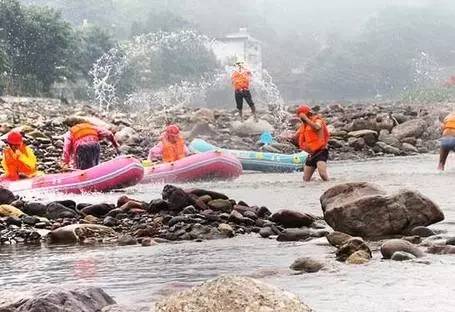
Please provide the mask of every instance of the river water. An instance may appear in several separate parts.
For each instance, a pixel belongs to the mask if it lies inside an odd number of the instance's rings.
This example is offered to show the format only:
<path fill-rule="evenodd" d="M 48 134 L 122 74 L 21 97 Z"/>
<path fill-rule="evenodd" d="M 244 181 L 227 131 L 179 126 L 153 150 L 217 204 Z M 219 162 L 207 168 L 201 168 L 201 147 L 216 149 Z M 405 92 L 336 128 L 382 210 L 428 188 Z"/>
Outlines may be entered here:
<path fill-rule="evenodd" d="M 89 285 L 102 287 L 120 303 L 149 305 L 163 296 L 222 274 L 241 274 L 256 277 L 297 294 L 302 300 L 317 312 L 351 311 L 453 311 L 455 304 L 455 256 L 428 256 L 417 262 L 404 263 L 381 260 L 378 252 L 374 252 L 374 259 L 369 264 L 358 266 L 335 262 L 334 248 L 328 246 L 324 238 L 305 242 L 280 243 L 270 239 L 261 239 L 253 234 L 230 239 L 201 242 L 189 242 L 173 244 L 161 244 L 150 247 L 92 247 L 70 246 L 34 247 L 0 247 L 0 284 L 3 290 L 15 292 L 57 285 Z M 438 203 L 445 213 L 446 220 L 432 227 L 437 230 L 455 233 L 455 208 L 453 199 L 455 180 L 454 158 L 449 158 L 449 169 L 443 173 L 436 171 L 437 158 L 433 154 L 415 157 L 378 159 L 359 162 L 333 162 L 329 165 L 332 181 L 327 183 L 315 182 L 304 185 L 299 174 L 246 174 L 234 182 L 217 182 L 201 183 L 196 186 L 223 192 L 235 199 L 269 207 L 272 211 L 287 208 L 322 215 L 318 199 L 325 189 L 338 183 L 358 181 L 376 182 L 390 192 L 404 187 L 418 190 Z M 310 256 L 326 263 L 326 269 L 314 274 L 293 275 L 287 268 L 299 256 Z M 127 189 L 127 193 L 138 198 L 148 200 L 159 197 L 162 185 L 147 185 Z M 113 201 L 119 197 L 118 193 L 72 196 L 78 201 L 94 202 Z M 68 198 L 64 194 L 26 194 L 46 200 Z"/>

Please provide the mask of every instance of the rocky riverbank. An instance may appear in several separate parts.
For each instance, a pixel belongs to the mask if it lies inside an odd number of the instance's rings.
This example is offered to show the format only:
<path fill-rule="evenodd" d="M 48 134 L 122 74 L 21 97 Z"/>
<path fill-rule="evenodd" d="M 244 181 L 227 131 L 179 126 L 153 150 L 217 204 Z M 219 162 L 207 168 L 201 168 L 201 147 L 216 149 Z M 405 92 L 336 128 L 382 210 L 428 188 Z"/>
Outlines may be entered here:
<path fill-rule="evenodd" d="M 0 101 L 1 112 L 0 117 L 0 134 L 4 134 L 16 126 L 25 134 L 27 142 L 35 149 L 40 163 L 40 170 L 47 172 L 59 172 L 59 160 L 61 156 L 63 144 L 63 135 L 67 130 L 65 120 L 88 120 L 96 124 L 103 125 L 116 132 L 116 136 L 122 145 L 121 149 L 124 154 L 132 154 L 142 159 L 146 158 L 150 147 L 157 142 L 166 122 L 173 122 L 180 125 L 188 141 L 197 138 L 202 138 L 220 147 L 286 153 L 296 152 L 298 148 L 289 141 L 289 135 L 293 128 L 295 107 L 289 107 L 280 118 L 265 111 L 259 112 L 260 121 L 256 123 L 251 120 L 240 124 L 234 111 L 188 108 L 179 108 L 167 112 L 157 111 L 102 112 L 85 103 L 65 104 L 55 99 L 2 97 Z M 440 104 L 421 106 L 413 106 L 396 103 L 366 104 L 332 104 L 313 108 L 325 117 L 330 127 L 332 137 L 330 141 L 331 159 L 357 159 L 393 155 L 409 155 L 437 151 L 441 119 L 455 108 L 453 104 Z M 265 130 L 273 132 L 277 142 L 271 145 L 263 146 L 258 142 L 260 134 Z M 105 144 L 103 148 L 103 160 L 110 159 L 114 154 L 112 148 Z"/>

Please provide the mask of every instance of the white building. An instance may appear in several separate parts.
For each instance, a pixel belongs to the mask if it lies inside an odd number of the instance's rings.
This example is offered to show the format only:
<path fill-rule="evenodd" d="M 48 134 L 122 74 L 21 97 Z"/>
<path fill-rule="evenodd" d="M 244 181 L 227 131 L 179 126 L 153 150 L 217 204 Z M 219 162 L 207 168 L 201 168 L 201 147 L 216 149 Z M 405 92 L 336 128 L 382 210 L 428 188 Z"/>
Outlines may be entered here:
<path fill-rule="evenodd" d="M 229 34 L 224 37 L 217 39 L 213 47 L 213 51 L 218 59 L 223 65 L 232 67 L 236 61 L 241 60 L 246 64 L 247 68 L 253 72 L 253 75 L 260 79 L 262 78 L 262 47 L 261 42 L 249 35 L 246 28 L 240 28 L 239 32 L 235 33 Z"/>

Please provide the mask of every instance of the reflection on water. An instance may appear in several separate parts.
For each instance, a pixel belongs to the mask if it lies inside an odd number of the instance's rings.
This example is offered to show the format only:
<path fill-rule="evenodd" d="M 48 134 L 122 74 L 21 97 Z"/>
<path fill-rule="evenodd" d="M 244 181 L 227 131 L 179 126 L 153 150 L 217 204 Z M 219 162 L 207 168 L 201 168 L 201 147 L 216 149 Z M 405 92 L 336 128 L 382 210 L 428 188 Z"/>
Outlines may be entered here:
<path fill-rule="evenodd" d="M 0 249 L 0 284 L 4 289 L 19 290 L 58 284 L 94 285 L 103 287 L 121 303 L 150 303 L 161 296 L 224 273 L 237 273 L 258 277 L 298 294 L 303 300 L 317 311 L 451 311 L 455 303 L 455 298 L 451 296 L 455 277 L 455 258 L 450 256 L 427 257 L 427 263 L 400 263 L 380 260 L 376 253 L 374 261 L 364 266 L 349 266 L 334 261 L 333 249 L 325 244 L 324 238 L 305 243 L 281 243 L 271 240 L 260 239 L 253 235 L 224 240 L 195 243 L 162 244 L 150 247 L 122 247 L 106 246 L 97 248 L 72 246 L 22 248 L 8 247 Z M 283 208 L 297 209 L 320 215 L 319 197 L 323 191 L 334 184 L 350 181 L 372 181 L 391 191 L 404 187 L 417 189 L 438 203 L 446 214 L 446 221 L 432 227 L 455 233 L 453 225 L 455 214 L 452 185 L 455 175 L 455 170 L 450 170 L 442 174 L 435 170 L 436 156 L 420 156 L 413 158 L 399 158 L 353 162 L 332 163 L 331 170 L 333 181 L 326 183 L 318 182 L 306 185 L 301 182 L 301 174 L 246 174 L 234 182 L 213 182 L 197 184 L 197 186 L 224 192 L 233 198 L 253 204 L 265 205 L 272 210 Z M 311 256 L 327 263 L 327 269 L 315 274 L 291 275 L 287 268 L 298 256 Z M 146 200 L 158 197 L 163 185 L 146 185 L 128 189 L 127 193 Z M 116 201 L 119 193 L 74 196 L 79 201 L 95 202 Z M 64 195 L 52 194 L 34 194 L 36 198 L 61 199 Z M 196 185 L 183 185 L 189 188 Z"/>

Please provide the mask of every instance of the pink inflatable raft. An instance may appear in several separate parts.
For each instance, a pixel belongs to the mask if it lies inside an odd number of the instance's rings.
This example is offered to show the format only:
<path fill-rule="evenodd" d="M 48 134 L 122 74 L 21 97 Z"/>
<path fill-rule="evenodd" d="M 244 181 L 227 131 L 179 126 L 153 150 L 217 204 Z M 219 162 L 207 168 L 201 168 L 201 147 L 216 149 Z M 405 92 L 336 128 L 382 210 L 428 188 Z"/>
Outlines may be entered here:
<path fill-rule="evenodd" d="M 240 162 L 236 157 L 226 153 L 218 151 L 212 151 L 199 154 L 192 155 L 172 163 L 166 163 L 148 166 L 145 162 L 145 169 L 143 183 L 174 183 L 195 181 L 208 180 L 224 180 L 236 178 L 242 174 L 242 167 Z"/>
<path fill-rule="evenodd" d="M 69 193 L 96 192 L 103 192 L 118 188 L 130 186 L 137 184 L 144 177 L 144 169 L 140 161 L 130 156 L 121 156 L 103 163 L 95 167 L 85 170 L 78 170 L 71 172 L 38 176 L 34 178 L 16 181 L 0 180 L 0 186 L 15 192 L 30 190 L 51 191 L 57 191 Z"/>

